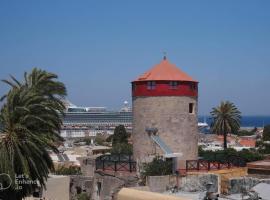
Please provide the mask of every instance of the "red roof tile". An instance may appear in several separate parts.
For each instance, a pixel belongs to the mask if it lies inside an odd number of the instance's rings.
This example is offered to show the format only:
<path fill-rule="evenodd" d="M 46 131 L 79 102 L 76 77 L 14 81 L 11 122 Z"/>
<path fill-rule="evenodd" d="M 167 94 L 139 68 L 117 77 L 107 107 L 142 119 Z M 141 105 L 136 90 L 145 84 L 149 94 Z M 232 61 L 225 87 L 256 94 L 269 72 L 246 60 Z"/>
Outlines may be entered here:
<path fill-rule="evenodd" d="M 151 69 L 140 76 L 135 80 L 134 81 L 134 82 L 141 81 L 156 81 L 160 80 L 175 81 L 183 81 L 198 82 L 178 68 L 173 64 L 171 64 L 165 57 L 160 63 L 156 65 Z"/>
<path fill-rule="evenodd" d="M 242 137 L 239 141 L 240 145 L 241 145 L 245 147 L 254 147 L 252 148 L 256 147 L 256 140 L 254 139 L 242 139 Z"/>

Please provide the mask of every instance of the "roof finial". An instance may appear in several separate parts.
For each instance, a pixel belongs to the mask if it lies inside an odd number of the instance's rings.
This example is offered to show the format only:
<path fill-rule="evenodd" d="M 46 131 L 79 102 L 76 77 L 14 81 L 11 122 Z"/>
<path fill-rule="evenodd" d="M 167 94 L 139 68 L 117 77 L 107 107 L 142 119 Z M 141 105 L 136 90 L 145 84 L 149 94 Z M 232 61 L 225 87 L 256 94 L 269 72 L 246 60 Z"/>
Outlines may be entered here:
<path fill-rule="evenodd" d="M 164 57 L 163 55 L 163 60 L 166 60 L 167 59 L 166 54 L 168 54 L 164 51 L 163 53 Z"/>

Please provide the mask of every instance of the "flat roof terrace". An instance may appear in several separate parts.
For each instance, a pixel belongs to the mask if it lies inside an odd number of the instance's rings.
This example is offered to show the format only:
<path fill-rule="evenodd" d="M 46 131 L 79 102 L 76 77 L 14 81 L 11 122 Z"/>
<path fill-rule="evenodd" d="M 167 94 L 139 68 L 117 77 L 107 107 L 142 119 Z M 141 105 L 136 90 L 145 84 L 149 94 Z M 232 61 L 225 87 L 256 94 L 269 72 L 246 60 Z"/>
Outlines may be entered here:
<path fill-rule="evenodd" d="M 260 160 L 262 161 L 258 161 L 247 163 L 248 171 L 249 174 L 267 175 L 269 175 L 270 177 L 270 160 Z"/>

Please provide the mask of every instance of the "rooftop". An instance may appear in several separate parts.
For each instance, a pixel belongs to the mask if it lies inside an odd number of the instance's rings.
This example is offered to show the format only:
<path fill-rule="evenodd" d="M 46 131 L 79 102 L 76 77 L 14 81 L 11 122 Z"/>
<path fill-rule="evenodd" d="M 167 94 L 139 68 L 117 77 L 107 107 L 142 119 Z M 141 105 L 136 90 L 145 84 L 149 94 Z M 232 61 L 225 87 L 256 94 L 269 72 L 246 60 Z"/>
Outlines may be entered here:
<path fill-rule="evenodd" d="M 198 82 L 195 80 L 190 76 L 178 68 L 177 69 L 176 65 L 170 63 L 168 59 L 167 59 L 165 55 L 164 58 L 160 63 L 156 65 L 152 68 L 140 76 L 135 80 L 132 82 L 145 81 L 160 81 L 164 80 L 169 81 L 179 81 Z"/>

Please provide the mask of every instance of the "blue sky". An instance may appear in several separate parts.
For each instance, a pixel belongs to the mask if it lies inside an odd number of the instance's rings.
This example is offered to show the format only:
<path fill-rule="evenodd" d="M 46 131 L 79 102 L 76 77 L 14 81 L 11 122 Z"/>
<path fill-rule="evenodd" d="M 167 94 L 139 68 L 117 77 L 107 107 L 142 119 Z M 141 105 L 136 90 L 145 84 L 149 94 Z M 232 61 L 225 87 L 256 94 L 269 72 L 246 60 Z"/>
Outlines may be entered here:
<path fill-rule="evenodd" d="M 24 71 L 28 71 L 35 66 L 57 73 L 68 89 L 68 97 L 74 104 L 89 106 L 106 106 L 110 108 L 119 108 L 124 100 L 130 101 L 130 81 L 157 63 L 162 59 L 162 52 L 166 51 L 170 61 L 192 76 L 200 82 L 199 113 L 206 114 L 222 100 L 229 100 L 235 103 L 244 115 L 270 115 L 270 95 L 269 91 L 270 81 L 270 1 L 229 0 L 219 1 L 214 0 L 210 1 L 175 0 L 165 1 L 152 0 L 146 1 L 142 0 L 124 1 L 117 0 L 111 1 L 99 0 L 93 1 L 64 1 L 46 0 L 23 1 L 1 0 L 0 5 L 0 79 L 6 78 L 11 74 L 20 79 Z M 8 90 L 4 84 L 0 84 L 0 96 Z"/>

